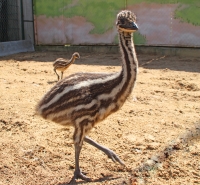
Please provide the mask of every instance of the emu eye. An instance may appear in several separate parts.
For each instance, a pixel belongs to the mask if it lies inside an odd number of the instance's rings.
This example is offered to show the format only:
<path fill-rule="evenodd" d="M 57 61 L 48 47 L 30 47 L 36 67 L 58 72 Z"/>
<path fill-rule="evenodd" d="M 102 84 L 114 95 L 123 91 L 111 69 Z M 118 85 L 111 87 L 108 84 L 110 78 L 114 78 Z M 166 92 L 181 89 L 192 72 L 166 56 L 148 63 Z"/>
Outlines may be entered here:
<path fill-rule="evenodd" d="M 121 24 L 125 24 L 125 20 L 123 19 L 120 20 Z"/>

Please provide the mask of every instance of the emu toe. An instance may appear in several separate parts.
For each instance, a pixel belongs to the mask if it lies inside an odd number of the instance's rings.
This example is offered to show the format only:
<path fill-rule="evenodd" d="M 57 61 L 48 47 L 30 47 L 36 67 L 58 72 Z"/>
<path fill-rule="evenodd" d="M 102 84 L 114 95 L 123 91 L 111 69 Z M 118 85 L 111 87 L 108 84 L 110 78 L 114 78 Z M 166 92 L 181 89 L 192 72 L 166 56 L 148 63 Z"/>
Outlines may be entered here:
<path fill-rule="evenodd" d="M 70 184 L 74 184 L 75 183 L 77 179 L 81 179 L 88 182 L 91 182 L 92 180 L 81 172 L 82 171 L 76 171 L 75 170 L 74 175 L 69 183 Z"/>
<path fill-rule="evenodd" d="M 111 158 L 113 162 L 117 162 L 120 163 L 120 164 L 125 166 L 124 162 L 112 151 L 113 150 L 108 149 L 106 150 L 105 151 L 106 155 L 110 158 Z"/>

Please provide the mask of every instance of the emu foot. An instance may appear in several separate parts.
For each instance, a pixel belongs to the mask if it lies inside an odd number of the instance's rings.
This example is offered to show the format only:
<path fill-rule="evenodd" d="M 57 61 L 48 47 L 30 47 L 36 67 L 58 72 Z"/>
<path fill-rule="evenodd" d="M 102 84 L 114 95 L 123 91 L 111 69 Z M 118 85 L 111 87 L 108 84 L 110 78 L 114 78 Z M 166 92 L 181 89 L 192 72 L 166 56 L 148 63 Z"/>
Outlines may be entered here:
<path fill-rule="evenodd" d="M 124 166 L 126 165 L 124 163 L 112 150 L 108 149 L 104 151 L 107 156 L 112 159 L 113 162 L 117 162 Z"/>
<path fill-rule="evenodd" d="M 89 182 L 93 181 L 85 175 L 79 170 L 80 171 L 76 171 L 75 170 L 74 175 L 71 180 L 68 184 L 73 184 L 71 185 L 75 184 L 77 179 L 81 179 L 88 182 Z"/>

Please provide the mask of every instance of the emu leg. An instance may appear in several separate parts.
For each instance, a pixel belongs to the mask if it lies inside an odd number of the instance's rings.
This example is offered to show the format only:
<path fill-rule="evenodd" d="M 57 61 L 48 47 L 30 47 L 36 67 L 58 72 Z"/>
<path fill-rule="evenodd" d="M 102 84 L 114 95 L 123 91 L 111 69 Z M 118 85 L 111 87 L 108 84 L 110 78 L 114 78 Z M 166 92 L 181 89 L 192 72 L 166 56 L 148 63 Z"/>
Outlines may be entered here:
<path fill-rule="evenodd" d="M 55 72 L 58 78 L 58 82 L 59 80 L 59 76 L 56 71 L 55 67 L 54 69 L 54 73 Z"/>
<path fill-rule="evenodd" d="M 81 172 L 79 164 L 79 159 L 80 153 L 82 146 L 81 147 L 79 143 L 75 143 L 75 168 L 74 175 L 69 183 L 70 184 L 72 184 L 76 182 L 76 179 L 81 179 L 87 181 L 91 181 L 91 179 L 86 176 Z"/>
<path fill-rule="evenodd" d="M 103 146 L 93 140 L 86 136 L 85 135 L 84 141 L 88 143 L 89 144 L 90 144 L 95 147 L 104 152 L 108 157 L 112 159 L 113 162 L 118 162 L 122 165 L 125 165 L 123 161 L 111 150 L 110 149 Z"/>

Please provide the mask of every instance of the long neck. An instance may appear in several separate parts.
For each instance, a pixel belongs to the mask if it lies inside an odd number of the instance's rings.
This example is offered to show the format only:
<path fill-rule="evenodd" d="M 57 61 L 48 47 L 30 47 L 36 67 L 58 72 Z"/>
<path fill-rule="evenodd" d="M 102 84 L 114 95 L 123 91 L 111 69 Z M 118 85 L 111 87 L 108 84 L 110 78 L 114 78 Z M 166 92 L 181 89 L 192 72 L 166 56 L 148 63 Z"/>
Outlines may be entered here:
<path fill-rule="evenodd" d="M 75 56 L 72 56 L 70 60 L 69 61 L 68 65 L 72 64 L 75 60 Z"/>
<path fill-rule="evenodd" d="M 122 69 L 120 75 L 121 80 L 122 78 L 121 85 L 121 91 L 119 97 L 119 101 L 124 102 L 125 100 L 130 94 L 133 88 L 136 81 L 138 68 L 138 62 L 137 58 L 133 41 L 133 34 L 129 33 L 121 32 L 119 32 L 119 44 L 122 55 Z"/>

